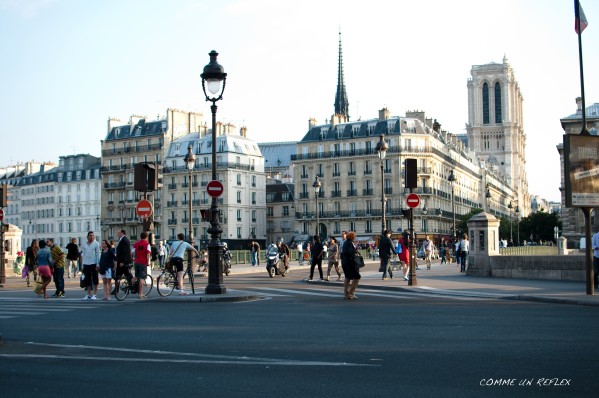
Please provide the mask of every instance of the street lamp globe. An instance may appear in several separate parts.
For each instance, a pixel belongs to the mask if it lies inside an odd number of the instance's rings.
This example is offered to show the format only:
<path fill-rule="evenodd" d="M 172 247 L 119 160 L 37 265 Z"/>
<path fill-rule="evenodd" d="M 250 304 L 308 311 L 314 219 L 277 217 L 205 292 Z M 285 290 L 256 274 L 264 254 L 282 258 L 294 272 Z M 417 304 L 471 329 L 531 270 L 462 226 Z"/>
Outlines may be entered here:
<path fill-rule="evenodd" d="M 388 145 L 384 139 L 384 135 L 382 134 L 381 133 L 380 138 L 380 139 L 376 146 L 376 150 L 380 160 L 384 160 L 388 149 Z"/>
<path fill-rule="evenodd" d="M 318 196 L 321 187 L 321 183 L 318 176 L 317 175 L 313 184 L 314 191 L 317 196 Z"/>
<path fill-rule="evenodd" d="M 224 68 L 217 62 L 218 53 L 213 50 L 209 54 L 210 58 L 210 62 L 205 66 L 201 75 L 202 81 L 202 87 L 207 101 L 212 101 L 213 103 L 221 99 L 225 88 L 227 74 L 224 72 Z M 206 92 L 206 87 L 213 96 L 211 98 Z"/>
<path fill-rule="evenodd" d="M 195 165 L 195 157 L 193 153 L 193 149 L 191 143 L 188 147 L 188 151 L 184 158 L 184 161 L 188 170 L 191 171 L 194 169 Z"/>

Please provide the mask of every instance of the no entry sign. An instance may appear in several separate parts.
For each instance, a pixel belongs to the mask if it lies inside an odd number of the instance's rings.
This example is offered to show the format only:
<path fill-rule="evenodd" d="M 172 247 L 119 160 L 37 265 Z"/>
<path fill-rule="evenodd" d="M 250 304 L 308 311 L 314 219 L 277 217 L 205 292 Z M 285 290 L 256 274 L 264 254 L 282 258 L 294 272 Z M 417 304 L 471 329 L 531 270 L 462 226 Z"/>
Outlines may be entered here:
<path fill-rule="evenodd" d="M 211 180 L 207 185 L 207 193 L 212 197 L 220 197 L 222 194 L 224 190 L 223 184 L 220 181 L 216 180 Z"/>
<path fill-rule="evenodd" d="M 151 202 L 147 200 L 143 199 L 138 202 L 138 203 L 136 207 L 136 212 L 139 218 L 146 218 L 150 216 L 152 214 L 153 210 Z"/>
<path fill-rule="evenodd" d="M 407 196 L 406 201 L 408 207 L 413 208 L 418 207 L 420 200 L 419 196 L 416 194 L 412 193 Z"/>

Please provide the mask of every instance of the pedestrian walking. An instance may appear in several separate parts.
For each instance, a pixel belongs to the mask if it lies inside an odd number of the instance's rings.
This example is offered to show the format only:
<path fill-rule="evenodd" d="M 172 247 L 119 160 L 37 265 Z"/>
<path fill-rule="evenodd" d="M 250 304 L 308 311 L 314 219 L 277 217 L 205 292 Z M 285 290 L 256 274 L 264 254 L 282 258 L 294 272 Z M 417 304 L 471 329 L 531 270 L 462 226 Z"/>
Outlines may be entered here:
<path fill-rule="evenodd" d="M 134 265 L 135 277 L 138 282 L 138 298 L 143 300 L 143 289 L 148 272 L 148 267 L 151 266 L 151 254 L 152 256 L 151 246 L 147 240 L 148 236 L 147 232 L 143 231 L 140 234 L 140 240 L 133 245 L 134 257 Z"/>
<path fill-rule="evenodd" d="M 383 272 L 382 280 L 387 280 L 387 272 L 392 280 L 393 274 L 392 270 L 390 266 L 390 258 L 394 255 L 394 251 L 393 244 L 390 238 L 392 232 L 387 229 L 385 229 L 379 240 L 379 251 L 380 265 L 379 272 Z"/>
<path fill-rule="evenodd" d="M 433 249 L 433 244 L 428 235 L 426 235 L 424 240 L 422 246 L 424 257 L 425 262 L 427 266 L 427 270 L 431 270 L 431 257 Z"/>
<path fill-rule="evenodd" d="M 399 244 L 401 247 L 399 257 L 402 264 L 402 272 L 404 280 L 407 281 L 409 280 L 408 276 L 410 268 L 410 252 L 408 244 L 404 238 L 399 239 Z"/>
<path fill-rule="evenodd" d="M 467 263 L 469 248 L 469 243 L 468 236 L 465 232 L 462 238 L 459 243 L 460 257 L 460 271 L 461 273 L 465 273 L 467 269 Z"/>
<path fill-rule="evenodd" d="M 339 267 L 340 251 L 339 246 L 335 237 L 331 236 L 329 241 L 328 258 L 328 265 L 327 274 L 325 280 L 328 281 L 331 273 L 331 269 L 334 268 L 338 276 L 337 282 L 341 280 L 341 273 Z"/>
<path fill-rule="evenodd" d="M 289 247 L 284 241 L 280 241 L 278 245 L 278 251 L 280 259 L 283 263 L 284 267 L 284 270 L 287 270 L 289 266 L 290 256 L 290 252 L 291 254 Z M 283 276 L 285 275 L 284 273 Z"/>
<path fill-rule="evenodd" d="M 344 283 L 344 296 L 345 300 L 354 300 L 358 298 L 354 293 L 361 278 L 356 262 L 357 249 L 355 247 L 353 242 L 355 238 L 355 232 L 352 231 L 346 234 L 346 239 L 341 252 L 341 263 L 345 278 Z"/>
<path fill-rule="evenodd" d="M 87 240 L 81 246 L 81 250 L 80 261 L 82 265 L 82 269 L 84 280 L 84 285 L 87 293 L 82 300 L 96 300 L 97 290 L 99 282 L 98 271 L 99 271 L 100 251 L 100 244 L 95 239 L 94 231 L 89 231 L 87 235 Z"/>
<path fill-rule="evenodd" d="M 110 297 L 112 289 L 112 278 L 116 272 L 117 264 L 117 258 L 112 246 L 108 240 L 104 239 L 101 246 L 102 252 L 101 251 L 99 273 L 102 277 L 104 296 L 102 300 L 110 301 Z"/>
<path fill-rule="evenodd" d="M 158 251 L 158 255 L 159 265 L 161 269 L 164 269 L 165 265 L 166 257 L 167 254 L 165 245 L 162 240 L 159 242 Z"/>
<path fill-rule="evenodd" d="M 309 282 L 313 280 L 314 269 L 317 265 L 321 282 L 324 280 L 323 275 L 322 265 L 323 253 L 324 253 L 323 246 L 318 235 L 314 235 L 313 240 L 314 238 L 314 243 L 311 249 L 312 260 L 310 270 Z"/>
<path fill-rule="evenodd" d="M 56 289 L 55 293 L 53 297 L 65 297 L 64 281 L 65 254 L 59 246 L 54 243 L 54 239 L 49 238 L 46 243 L 50 250 L 52 256 L 53 264 L 53 275 Z"/>
<path fill-rule="evenodd" d="M 132 252 L 131 245 L 130 241 L 126 235 L 126 231 L 122 228 L 118 233 L 119 240 L 116 246 L 116 269 L 114 273 L 114 279 L 117 280 L 124 275 L 130 274 L 130 269 L 132 262 Z"/>
<path fill-rule="evenodd" d="M 303 264 L 303 242 L 298 242 L 297 246 L 298 258 L 298 262 L 301 267 Z"/>
<path fill-rule="evenodd" d="M 440 255 L 441 259 L 440 264 L 444 264 L 450 262 L 450 257 L 448 252 L 449 248 L 448 243 L 445 239 L 446 238 L 441 238 L 440 249 Z"/>
<path fill-rule="evenodd" d="M 251 258 L 252 266 L 259 266 L 260 262 L 260 246 L 258 242 L 252 240 L 251 245 Z"/>
<path fill-rule="evenodd" d="M 71 279 L 71 274 L 75 279 L 79 270 L 78 260 L 79 258 L 79 247 L 77 244 L 77 240 L 74 236 L 66 246 L 67 253 L 66 257 L 67 277 Z"/>
<path fill-rule="evenodd" d="M 52 257 L 50 250 L 47 246 L 45 240 L 39 240 L 39 249 L 37 252 L 37 266 L 38 272 L 42 282 L 39 292 L 36 287 L 36 292 L 39 298 L 43 294 L 44 299 L 48 299 L 47 290 L 47 285 L 51 282 L 53 270 L 53 266 Z"/>
<path fill-rule="evenodd" d="M 26 249 L 26 259 L 25 263 L 27 268 L 27 273 L 26 277 L 27 287 L 31 287 L 30 279 L 30 275 L 33 273 L 34 283 L 38 280 L 37 261 L 37 253 L 39 249 L 38 239 L 33 239 L 30 246 Z"/>

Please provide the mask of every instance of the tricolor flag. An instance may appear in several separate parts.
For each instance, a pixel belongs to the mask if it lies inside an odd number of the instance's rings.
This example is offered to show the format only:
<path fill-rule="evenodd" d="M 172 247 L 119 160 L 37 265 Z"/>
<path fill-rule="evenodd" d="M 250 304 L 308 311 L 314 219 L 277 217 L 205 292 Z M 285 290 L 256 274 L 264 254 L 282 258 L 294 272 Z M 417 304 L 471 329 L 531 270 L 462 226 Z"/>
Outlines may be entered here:
<path fill-rule="evenodd" d="M 579 0 L 574 0 L 575 6 L 575 30 L 577 34 L 581 34 L 588 25 L 587 19 L 581 6 Z M 579 29 L 580 26 L 580 31 Z"/>

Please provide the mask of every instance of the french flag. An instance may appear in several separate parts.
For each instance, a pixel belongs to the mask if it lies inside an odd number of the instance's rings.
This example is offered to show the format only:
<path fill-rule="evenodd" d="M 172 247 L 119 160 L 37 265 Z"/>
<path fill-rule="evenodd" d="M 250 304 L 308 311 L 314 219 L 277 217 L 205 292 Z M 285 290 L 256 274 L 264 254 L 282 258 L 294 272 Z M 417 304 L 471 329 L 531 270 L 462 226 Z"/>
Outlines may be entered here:
<path fill-rule="evenodd" d="M 588 25 L 587 19 L 581 6 L 579 0 L 575 0 L 574 2 L 575 6 L 575 31 L 577 34 L 581 34 Z"/>

